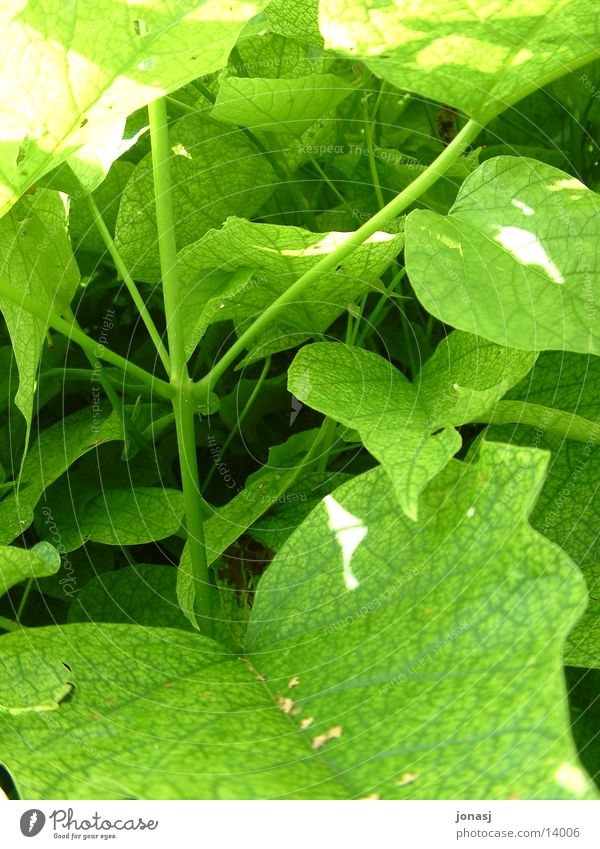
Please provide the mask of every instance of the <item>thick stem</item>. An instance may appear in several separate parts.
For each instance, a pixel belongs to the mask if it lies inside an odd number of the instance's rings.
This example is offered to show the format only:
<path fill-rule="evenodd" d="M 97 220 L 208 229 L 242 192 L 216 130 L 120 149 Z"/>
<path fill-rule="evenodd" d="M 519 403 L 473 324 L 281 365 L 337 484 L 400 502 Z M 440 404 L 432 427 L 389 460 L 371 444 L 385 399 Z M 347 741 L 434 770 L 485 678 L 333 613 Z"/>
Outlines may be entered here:
<path fill-rule="evenodd" d="M 213 623 L 211 605 L 212 588 L 210 583 L 204 536 L 203 516 L 204 512 L 199 480 L 195 435 L 195 406 L 192 394 L 192 384 L 189 377 L 184 343 L 183 324 L 180 300 L 170 165 L 171 154 L 165 99 L 160 99 L 148 105 L 150 128 L 159 250 L 171 370 L 170 375 L 175 394 L 172 400 L 176 426 L 185 512 L 185 518 L 194 582 L 194 607 L 199 629 L 205 636 L 213 636 Z"/>
<path fill-rule="evenodd" d="M 22 309 L 37 318 L 42 322 L 78 344 L 87 352 L 116 366 L 123 371 L 149 385 L 156 394 L 170 400 L 172 396 L 172 389 L 166 382 L 159 379 L 102 345 L 46 307 L 42 303 L 23 292 L 4 279 L 0 278 L 0 295 L 5 297 Z"/>
<path fill-rule="evenodd" d="M 386 226 L 403 212 L 442 176 L 474 140 L 483 127 L 471 119 L 437 158 L 408 186 L 389 203 L 358 229 L 346 240 L 330 253 L 325 256 L 297 280 L 258 317 L 236 341 L 209 373 L 196 384 L 194 390 L 195 397 L 204 397 L 235 360 L 264 329 L 272 320 L 277 311 L 287 305 L 300 299 L 306 289 L 317 281 L 322 274 L 333 271 L 342 261 L 376 232 Z"/>

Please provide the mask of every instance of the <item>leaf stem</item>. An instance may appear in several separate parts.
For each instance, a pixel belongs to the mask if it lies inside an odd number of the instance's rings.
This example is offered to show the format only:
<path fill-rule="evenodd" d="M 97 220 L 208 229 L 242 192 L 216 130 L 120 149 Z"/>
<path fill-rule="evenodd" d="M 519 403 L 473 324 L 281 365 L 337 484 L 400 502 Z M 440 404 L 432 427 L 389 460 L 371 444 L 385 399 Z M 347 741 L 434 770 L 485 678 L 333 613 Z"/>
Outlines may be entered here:
<path fill-rule="evenodd" d="M 268 356 L 257 382 L 236 421 L 235 425 L 230 431 L 222 447 L 213 458 L 213 464 L 205 478 L 203 489 L 206 490 L 217 468 L 217 464 L 225 453 L 234 438 L 240 429 L 245 418 L 252 406 L 261 389 L 270 367 L 271 361 L 271 356 Z"/>
<path fill-rule="evenodd" d="M 86 200 L 95 224 L 112 258 L 116 268 L 125 283 L 136 306 L 139 314 L 147 329 L 167 374 L 170 374 L 170 359 L 159 332 L 155 325 L 147 308 L 146 303 L 127 268 L 92 195 L 88 193 Z"/>
<path fill-rule="evenodd" d="M 185 521 L 194 581 L 194 609 L 199 630 L 206 636 L 213 636 L 212 601 L 212 588 L 209 577 L 203 526 L 203 503 L 199 479 L 195 431 L 195 404 L 192 395 L 192 383 L 189 377 L 184 343 L 183 322 L 180 300 L 170 164 L 171 154 L 165 98 L 161 98 L 148 105 L 150 129 L 159 251 L 169 350 L 171 383 L 175 391 L 172 401 L 175 418 L 185 510 Z"/>
<path fill-rule="evenodd" d="M 281 295 L 246 329 L 212 369 L 194 386 L 194 395 L 201 398 L 207 394 L 240 354 L 273 319 L 278 310 L 299 299 L 306 289 L 318 280 L 321 275 L 333 270 L 358 247 L 380 229 L 386 226 L 402 213 L 444 174 L 474 140 L 482 129 L 481 124 L 470 119 L 452 141 L 428 167 L 408 186 L 391 201 L 353 233 L 350 237 L 331 252 L 325 256 L 297 280 Z"/>
<path fill-rule="evenodd" d="M 22 616 L 29 596 L 33 585 L 33 578 L 29 578 L 27 581 L 16 612 L 15 621 L 18 627 L 22 627 L 20 621 Z"/>
<path fill-rule="evenodd" d="M 5 297 L 16 305 L 40 320 L 44 325 L 48 325 L 77 344 L 86 351 L 90 352 L 96 357 L 110 363 L 149 386 L 156 394 L 170 400 L 172 396 L 172 389 L 169 384 L 132 363 L 99 343 L 71 323 L 67 322 L 54 312 L 46 308 L 44 304 L 28 295 L 0 277 L 0 296 Z"/>
<path fill-rule="evenodd" d="M 572 413 L 528 402 L 507 400 L 498 402 L 490 412 L 489 416 L 482 416 L 479 421 L 500 425 L 509 424 L 528 425 L 539 429 L 561 438 L 587 443 L 594 445 L 600 444 L 600 422 L 594 422 Z"/>

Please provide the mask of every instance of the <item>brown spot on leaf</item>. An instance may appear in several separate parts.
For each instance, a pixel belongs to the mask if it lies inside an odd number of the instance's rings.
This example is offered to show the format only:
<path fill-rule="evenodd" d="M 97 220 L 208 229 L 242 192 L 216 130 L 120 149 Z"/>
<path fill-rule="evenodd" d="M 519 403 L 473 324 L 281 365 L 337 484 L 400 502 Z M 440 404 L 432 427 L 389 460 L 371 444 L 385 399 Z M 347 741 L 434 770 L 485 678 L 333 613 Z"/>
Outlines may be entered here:
<path fill-rule="evenodd" d="M 290 689 L 300 684 L 300 680 L 297 676 L 293 676 L 288 683 L 288 688 Z"/>
<path fill-rule="evenodd" d="M 308 717 L 304 719 L 303 719 L 300 724 L 301 729 L 304 730 L 310 727 L 314 722 L 314 717 Z"/>
<path fill-rule="evenodd" d="M 313 738 L 312 743 L 312 748 L 316 750 L 320 748 L 328 742 L 329 740 L 338 738 L 342 736 L 342 727 L 338 725 L 331 728 L 326 732 Z"/>
<path fill-rule="evenodd" d="M 293 709 L 295 704 L 293 700 L 288 697 L 278 696 L 277 701 L 280 708 L 285 714 L 289 714 Z"/>

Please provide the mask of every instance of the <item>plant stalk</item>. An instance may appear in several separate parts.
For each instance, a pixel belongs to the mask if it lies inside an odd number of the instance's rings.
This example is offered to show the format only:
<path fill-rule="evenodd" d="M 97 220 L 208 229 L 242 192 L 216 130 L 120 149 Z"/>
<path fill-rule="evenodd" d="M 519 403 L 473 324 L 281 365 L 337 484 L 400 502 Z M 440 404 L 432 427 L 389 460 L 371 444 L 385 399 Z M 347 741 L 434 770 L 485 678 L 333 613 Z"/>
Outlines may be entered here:
<path fill-rule="evenodd" d="M 166 104 L 162 98 L 148 105 L 150 128 L 159 250 L 170 362 L 170 380 L 175 392 L 172 400 L 175 417 L 185 511 L 185 520 L 195 588 L 194 607 L 198 627 L 203 635 L 213 636 L 212 593 L 206 554 L 203 520 L 204 513 L 199 478 L 195 434 L 195 405 L 192 393 L 193 385 L 188 374 L 180 299 L 170 163 L 171 155 Z"/>

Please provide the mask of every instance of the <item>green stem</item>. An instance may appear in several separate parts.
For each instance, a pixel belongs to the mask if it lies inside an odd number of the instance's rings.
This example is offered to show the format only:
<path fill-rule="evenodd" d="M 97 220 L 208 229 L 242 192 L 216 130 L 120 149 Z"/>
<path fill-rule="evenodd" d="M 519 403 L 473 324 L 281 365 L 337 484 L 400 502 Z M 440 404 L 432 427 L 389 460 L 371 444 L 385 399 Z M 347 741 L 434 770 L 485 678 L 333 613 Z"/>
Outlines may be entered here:
<path fill-rule="evenodd" d="M 593 445 L 600 444 L 600 422 L 594 422 L 571 413 L 527 402 L 506 400 L 498 402 L 488 416 L 484 416 L 479 420 L 494 424 L 512 424 L 527 425 L 543 430 L 561 438 L 587 443 Z"/>
<path fill-rule="evenodd" d="M 21 597 L 19 605 L 16 613 L 15 620 L 18 626 L 20 627 L 20 621 L 22 616 L 29 596 L 33 585 L 33 578 L 28 579 Z"/>
<path fill-rule="evenodd" d="M 19 307 L 81 346 L 84 351 L 88 351 L 96 357 L 114 365 L 123 371 L 149 385 L 156 394 L 170 400 L 172 396 L 172 389 L 166 382 L 152 375 L 94 340 L 76 327 L 45 307 L 44 304 L 23 292 L 5 280 L 0 277 L 0 294 Z"/>
<path fill-rule="evenodd" d="M 171 368 L 170 376 L 175 392 L 172 402 L 175 417 L 184 503 L 186 528 L 195 588 L 194 608 L 200 632 L 209 637 L 213 635 L 212 602 L 212 588 L 210 583 L 204 536 L 203 517 L 204 512 L 199 479 L 195 433 L 195 408 L 185 352 L 182 315 L 180 300 L 170 164 L 171 154 L 165 100 L 161 98 L 148 106 L 150 129 L 159 251 Z"/>
<path fill-rule="evenodd" d="M 386 226 L 403 212 L 438 180 L 476 138 L 481 129 L 481 125 L 470 119 L 453 140 L 427 168 L 408 186 L 389 203 L 360 227 L 347 239 L 330 253 L 325 256 L 297 280 L 264 311 L 239 337 L 214 367 L 195 385 L 194 394 L 198 397 L 203 397 L 216 383 L 236 359 L 273 319 L 278 310 L 295 301 L 299 300 L 306 289 L 319 280 L 322 274 L 332 271 L 348 256 L 376 232 Z"/>
<path fill-rule="evenodd" d="M 203 491 L 205 491 L 209 484 L 217 468 L 217 464 L 226 452 L 233 439 L 240 429 L 245 418 L 252 406 L 261 389 L 270 367 L 271 361 L 271 356 L 268 356 L 257 382 L 237 419 L 235 426 L 230 431 L 222 447 L 213 458 L 213 464 L 208 473 L 204 481 Z"/>
<path fill-rule="evenodd" d="M 92 194 L 87 194 L 86 200 L 96 226 L 112 258 L 116 268 L 125 283 L 136 306 L 139 314 L 147 329 L 167 374 L 170 374 L 170 362 L 169 355 L 163 343 L 161 336 L 152 319 L 145 302 L 125 264 L 104 221 Z"/>

